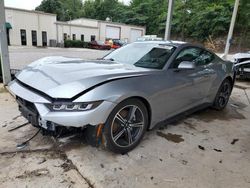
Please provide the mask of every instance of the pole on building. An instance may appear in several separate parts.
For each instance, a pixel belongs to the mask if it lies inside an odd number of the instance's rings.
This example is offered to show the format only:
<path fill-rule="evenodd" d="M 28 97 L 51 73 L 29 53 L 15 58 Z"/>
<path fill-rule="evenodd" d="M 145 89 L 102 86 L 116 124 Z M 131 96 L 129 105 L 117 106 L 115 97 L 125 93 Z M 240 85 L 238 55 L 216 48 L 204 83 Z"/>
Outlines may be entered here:
<path fill-rule="evenodd" d="M 174 0 L 168 0 L 168 13 L 166 23 L 165 36 L 165 40 L 170 40 L 171 30 L 172 19 L 174 4 Z"/>
<path fill-rule="evenodd" d="M 231 20 L 230 26 L 227 39 L 226 43 L 225 52 L 224 50 L 223 58 L 227 59 L 227 54 L 228 56 L 230 46 L 232 41 L 233 32 L 236 20 L 238 9 L 240 0 L 235 0 L 235 3 L 233 13 Z"/>
<path fill-rule="evenodd" d="M 5 15 L 4 0 L 0 0 L 0 51 L 1 59 L 2 73 L 3 81 L 4 85 L 7 85 L 11 80 L 10 67 L 9 56 L 7 40 L 6 30 L 5 21 Z"/>

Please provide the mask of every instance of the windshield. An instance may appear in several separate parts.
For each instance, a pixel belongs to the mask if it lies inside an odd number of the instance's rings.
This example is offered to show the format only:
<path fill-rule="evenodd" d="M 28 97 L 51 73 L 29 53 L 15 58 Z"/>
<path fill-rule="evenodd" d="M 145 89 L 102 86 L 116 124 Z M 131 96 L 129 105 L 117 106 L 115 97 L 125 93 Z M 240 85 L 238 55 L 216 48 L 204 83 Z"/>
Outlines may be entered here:
<path fill-rule="evenodd" d="M 150 68 L 157 69 L 162 69 L 165 65 L 167 61 L 175 50 L 175 47 L 170 45 L 151 43 L 131 43 L 133 44 L 126 45 L 126 46 L 116 50 L 105 57 L 103 59 L 116 61 L 123 64 L 127 64 L 134 65 L 138 67 Z"/>

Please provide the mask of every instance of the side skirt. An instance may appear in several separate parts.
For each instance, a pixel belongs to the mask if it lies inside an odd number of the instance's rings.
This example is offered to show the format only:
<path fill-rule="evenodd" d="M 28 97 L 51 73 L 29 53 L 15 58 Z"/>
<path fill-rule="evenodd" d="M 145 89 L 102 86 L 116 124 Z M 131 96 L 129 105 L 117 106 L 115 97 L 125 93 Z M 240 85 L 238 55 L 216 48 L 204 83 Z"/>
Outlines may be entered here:
<path fill-rule="evenodd" d="M 158 123 L 152 128 L 149 130 L 160 129 L 164 127 L 169 124 L 174 123 L 178 121 L 182 120 L 186 118 L 192 114 L 198 111 L 199 111 L 203 110 L 212 106 L 212 104 L 210 103 L 207 103 L 203 104 L 188 110 L 179 114 L 164 120 Z"/>

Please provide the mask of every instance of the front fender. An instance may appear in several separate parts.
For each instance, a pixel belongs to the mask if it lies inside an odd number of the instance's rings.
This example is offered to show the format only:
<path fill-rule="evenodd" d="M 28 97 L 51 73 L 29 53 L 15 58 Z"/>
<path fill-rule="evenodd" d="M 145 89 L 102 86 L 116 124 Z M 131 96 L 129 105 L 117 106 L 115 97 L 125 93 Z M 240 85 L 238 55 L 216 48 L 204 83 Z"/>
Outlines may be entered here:
<path fill-rule="evenodd" d="M 139 96 L 145 98 L 146 100 L 149 98 L 149 94 L 146 89 L 143 85 L 144 84 L 139 82 L 142 81 L 142 77 L 136 77 L 134 78 L 128 78 L 119 80 L 115 80 L 97 87 L 91 90 L 79 97 L 75 100 L 72 102 L 86 102 L 102 100 L 112 102 L 117 104 L 126 99 L 132 97 Z"/>

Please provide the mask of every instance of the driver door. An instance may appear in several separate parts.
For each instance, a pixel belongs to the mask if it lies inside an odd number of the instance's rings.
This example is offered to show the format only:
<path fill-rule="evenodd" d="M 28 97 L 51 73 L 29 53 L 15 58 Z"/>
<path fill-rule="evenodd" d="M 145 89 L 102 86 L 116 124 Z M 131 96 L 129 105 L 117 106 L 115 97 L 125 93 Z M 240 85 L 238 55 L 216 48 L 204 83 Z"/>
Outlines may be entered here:
<path fill-rule="evenodd" d="M 171 115 L 171 116 L 187 110 L 198 105 L 202 103 L 203 100 L 206 95 L 210 81 L 210 76 L 211 70 L 210 72 L 203 66 L 196 66 L 192 69 L 179 69 L 178 67 L 180 63 L 186 61 L 193 62 L 195 65 L 199 63 L 202 56 L 205 50 L 195 47 L 189 47 L 183 49 L 177 56 L 172 63 L 170 67 L 167 71 L 166 78 L 166 90 L 164 93 L 168 103 L 165 110 L 167 116 Z"/>

